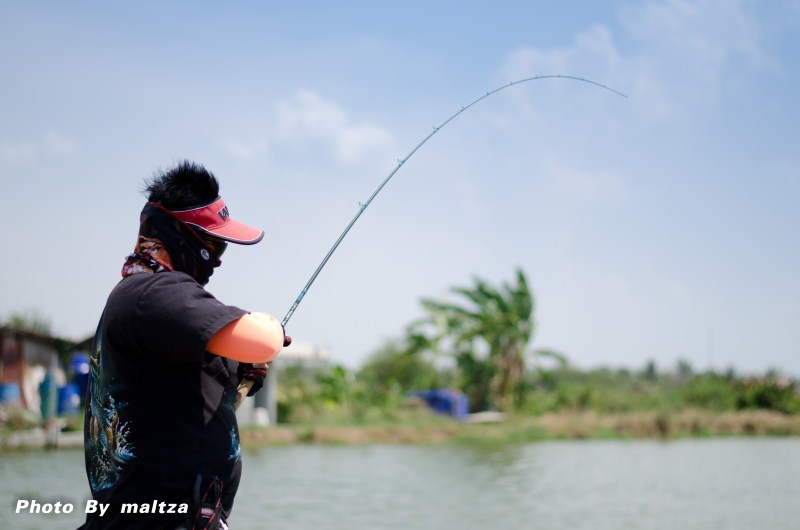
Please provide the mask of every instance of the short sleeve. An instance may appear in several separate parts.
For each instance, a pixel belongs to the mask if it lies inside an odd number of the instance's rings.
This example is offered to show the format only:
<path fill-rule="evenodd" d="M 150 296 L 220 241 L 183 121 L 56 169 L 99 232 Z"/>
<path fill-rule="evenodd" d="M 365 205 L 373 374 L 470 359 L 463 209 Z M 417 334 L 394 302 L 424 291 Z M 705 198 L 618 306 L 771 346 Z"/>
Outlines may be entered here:
<path fill-rule="evenodd" d="M 207 291 L 189 275 L 177 272 L 155 274 L 152 281 L 146 284 L 138 299 L 131 324 L 131 335 L 140 347 L 140 351 L 150 353 L 159 360 L 174 362 L 200 362 L 203 358 L 207 343 L 214 334 L 227 324 L 239 318 L 247 312 L 237 307 L 223 304 Z"/>

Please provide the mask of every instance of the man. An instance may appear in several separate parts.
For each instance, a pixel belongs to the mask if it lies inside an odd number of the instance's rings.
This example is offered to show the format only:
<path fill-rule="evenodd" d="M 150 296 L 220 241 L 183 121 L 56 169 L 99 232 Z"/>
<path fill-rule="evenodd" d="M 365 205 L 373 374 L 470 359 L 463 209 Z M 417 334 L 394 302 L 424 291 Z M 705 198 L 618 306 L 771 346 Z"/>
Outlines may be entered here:
<path fill-rule="evenodd" d="M 92 494 L 84 529 L 226 529 L 242 470 L 234 402 L 242 378 L 255 382 L 251 394 L 262 385 L 265 372 L 249 363 L 267 363 L 289 342 L 279 321 L 266 313 L 252 313 L 221 303 L 204 289 L 228 244 L 253 245 L 261 240 L 264 232 L 234 220 L 220 195 L 217 179 L 200 165 L 185 161 L 153 178 L 147 185 L 148 201 L 141 213 L 139 233 L 135 249 L 122 266 L 122 279 L 109 295 L 94 339 L 91 380 L 88 392 L 84 428 L 86 468 Z"/>

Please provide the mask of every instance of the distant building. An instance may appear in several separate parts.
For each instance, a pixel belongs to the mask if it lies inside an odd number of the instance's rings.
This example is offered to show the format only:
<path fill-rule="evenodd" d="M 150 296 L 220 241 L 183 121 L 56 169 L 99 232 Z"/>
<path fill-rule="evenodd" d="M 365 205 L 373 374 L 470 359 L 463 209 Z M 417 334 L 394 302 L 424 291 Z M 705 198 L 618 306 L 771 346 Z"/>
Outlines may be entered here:
<path fill-rule="evenodd" d="M 67 383 L 65 370 L 62 363 L 70 352 L 83 351 L 90 349 L 93 336 L 77 343 L 72 341 L 9 326 L 0 326 L 0 386 L 3 390 L 3 397 L 15 400 L 17 404 L 38 415 L 49 408 L 41 405 L 43 394 L 53 402 L 48 406 L 55 411 L 58 389 Z M 277 372 L 284 368 L 296 367 L 311 374 L 333 365 L 333 357 L 328 349 L 308 342 L 296 341 L 289 347 L 283 349 L 272 365 L 264 388 L 252 399 L 247 399 L 238 414 L 243 423 L 269 424 L 277 422 L 276 395 L 278 381 Z M 49 383 L 52 392 L 42 393 L 44 381 Z"/>
<path fill-rule="evenodd" d="M 31 331 L 3 325 L 0 329 L 0 384 L 4 390 L 6 401 L 17 401 L 20 406 L 37 414 L 42 414 L 42 405 L 40 387 L 46 380 L 51 384 L 50 392 L 45 394 L 55 402 L 57 387 L 65 383 L 65 375 L 59 361 L 60 353 L 71 346 L 70 341 Z"/>
<path fill-rule="evenodd" d="M 276 359 L 276 365 L 291 365 L 300 364 L 310 367 L 325 367 L 330 366 L 333 362 L 331 352 L 323 347 L 307 342 L 299 341 L 295 341 L 288 347 L 282 350 Z"/>
<path fill-rule="evenodd" d="M 264 387 L 251 398 L 245 399 L 237 413 L 238 421 L 244 425 L 258 425 L 263 426 L 276 424 L 278 420 L 277 413 L 277 389 L 280 379 L 279 374 L 281 370 L 291 367 L 298 368 L 304 373 L 313 374 L 318 370 L 330 367 L 333 363 L 331 352 L 324 348 L 304 341 L 293 341 L 291 346 L 284 348 L 272 363 L 267 375 Z"/>

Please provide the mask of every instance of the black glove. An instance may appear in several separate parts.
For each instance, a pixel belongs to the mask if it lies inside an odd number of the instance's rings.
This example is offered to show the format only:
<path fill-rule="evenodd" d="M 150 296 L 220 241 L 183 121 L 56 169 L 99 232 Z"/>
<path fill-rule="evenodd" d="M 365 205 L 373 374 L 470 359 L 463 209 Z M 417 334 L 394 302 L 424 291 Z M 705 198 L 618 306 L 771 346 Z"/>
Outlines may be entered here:
<path fill-rule="evenodd" d="M 240 363 L 237 371 L 237 375 L 240 381 L 247 380 L 253 381 L 253 384 L 246 396 L 251 397 L 263 387 L 265 378 L 267 374 L 267 368 L 255 368 L 251 363 Z"/>
<path fill-rule="evenodd" d="M 237 375 L 240 381 L 247 380 L 253 381 L 253 384 L 246 397 L 251 397 L 263 387 L 267 372 L 267 368 L 256 368 L 250 363 L 239 363 L 237 371 Z M 286 347 L 292 343 L 292 338 L 286 334 L 285 329 L 282 324 L 284 339 L 283 346 Z"/>

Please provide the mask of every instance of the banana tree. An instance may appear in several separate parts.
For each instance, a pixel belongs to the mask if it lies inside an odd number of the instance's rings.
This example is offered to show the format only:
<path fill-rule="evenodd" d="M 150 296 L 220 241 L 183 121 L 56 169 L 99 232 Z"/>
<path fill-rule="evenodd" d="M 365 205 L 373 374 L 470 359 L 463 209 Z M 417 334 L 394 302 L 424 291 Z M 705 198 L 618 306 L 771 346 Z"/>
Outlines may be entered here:
<path fill-rule="evenodd" d="M 417 337 L 417 341 L 452 355 L 456 361 L 465 391 L 469 396 L 472 404 L 478 408 L 496 407 L 501 410 L 508 410 L 516 405 L 520 396 L 518 390 L 525 368 L 525 360 L 535 328 L 533 318 L 534 300 L 524 273 L 518 268 L 514 283 L 505 282 L 499 287 L 492 286 L 484 280 L 476 278 L 472 287 L 457 287 L 451 290 L 460 299 L 455 302 L 446 302 L 423 299 L 422 304 L 429 316 L 412 328 L 411 334 Z M 425 336 L 428 341 L 419 341 L 420 336 Z"/>

